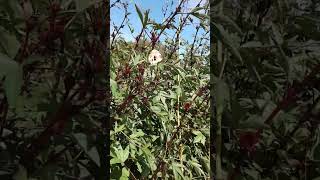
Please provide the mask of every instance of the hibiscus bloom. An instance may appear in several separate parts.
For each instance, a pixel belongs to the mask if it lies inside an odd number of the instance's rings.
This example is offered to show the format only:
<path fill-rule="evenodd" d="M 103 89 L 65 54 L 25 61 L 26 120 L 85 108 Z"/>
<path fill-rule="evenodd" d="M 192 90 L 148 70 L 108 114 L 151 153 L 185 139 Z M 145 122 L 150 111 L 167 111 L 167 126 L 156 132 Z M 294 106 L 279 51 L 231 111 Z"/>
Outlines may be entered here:
<path fill-rule="evenodd" d="M 157 50 L 152 50 L 150 54 L 149 55 L 148 59 L 151 65 L 156 65 L 158 62 L 162 61 L 162 57 L 161 53 Z"/>

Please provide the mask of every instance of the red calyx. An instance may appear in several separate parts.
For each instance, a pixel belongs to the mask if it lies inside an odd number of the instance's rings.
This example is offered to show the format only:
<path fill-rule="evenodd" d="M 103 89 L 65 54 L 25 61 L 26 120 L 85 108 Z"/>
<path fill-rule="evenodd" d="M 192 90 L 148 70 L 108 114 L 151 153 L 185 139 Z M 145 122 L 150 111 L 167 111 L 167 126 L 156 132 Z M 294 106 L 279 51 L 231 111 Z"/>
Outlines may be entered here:
<path fill-rule="evenodd" d="M 123 75 L 126 77 L 130 77 L 131 71 L 131 69 L 129 65 L 127 64 L 126 63 L 124 70 L 123 71 Z"/>
<path fill-rule="evenodd" d="M 60 4 L 59 4 L 55 2 L 51 4 L 49 8 L 51 14 L 55 16 L 61 9 Z"/>
<path fill-rule="evenodd" d="M 95 99 L 99 101 L 102 101 L 106 99 L 106 93 L 103 91 L 97 91 L 95 95 Z"/>
<path fill-rule="evenodd" d="M 259 134 L 255 132 L 243 132 L 245 133 L 241 133 L 239 138 L 240 148 L 245 150 L 250 153 L 255 151 L 256 147 L 255 149 L 256 144 L 259 142 Z"/>
<path fill-rule="evenodd" d="M 144 64 L 139 64 L 138 66 L 138 70 L 141 75 L 143 75 L 145 70 L 145 69 L 143 65 Z"/>
<path fill-rule="evenodd" d="M 184 109 L 185 111 L 189 111 L 191 107 L 191 103 L 188 102 L 184 104 Z"/>
<path fill-rule="evenodd" d="M 148 103 L 148 98 L 144 96 L 142 99 L 143 103 L 146 104 Z"/>

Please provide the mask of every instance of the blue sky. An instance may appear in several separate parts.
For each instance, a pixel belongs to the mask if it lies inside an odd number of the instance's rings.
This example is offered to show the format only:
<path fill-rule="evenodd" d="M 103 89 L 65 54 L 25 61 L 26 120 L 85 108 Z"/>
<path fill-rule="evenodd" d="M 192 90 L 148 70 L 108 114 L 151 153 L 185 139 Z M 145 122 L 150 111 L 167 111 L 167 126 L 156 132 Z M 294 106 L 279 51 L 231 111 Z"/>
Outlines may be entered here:
<path fill-rule="evenodd" d="M 173 0 L 174 3 L 172 7 L 169 5 L 168 13 L 165 18 L 162 13 L 162 9 L 165 3 L 171 3 L 171 0 L 126 0 L 130 3 L 128 9 L 131 14 L 129 16 L 129 22 L 135 30 L 133 36 L 128 26 L 125 26 L 122 30 L 122 35 L 125 39 L 130 41 L 134 40 L 134 37 L 138 35 L 142 27 L 141 22 L 135 8 L 135 3 L 143 11 L 150 9 L 149 17 L 154 20 L 158 23 L 163 23 L 164 19 L 168 17 L 170 12 L 174 11 L 175 7 L 177 7 L 179 0 Z M 111 8 L 111 22 L 119 26 L 124 16 L 124 11 L 117 8 Z M 181 34 L 181 38 L 185 39 L 191 43 L 193 40 L 193 36 L 196 31 L 194 25 L 186 26 Z M 189 0 L 186 7 L 182 10 L 185 12 L 189 11 L 195 7 L 199 0 Z M 165 32 L 171 36 L 175 35 L 173 30 L 166 30 Z M 194 17 L 195 22 L 199 21 Z M 163 36 L 159 39 L 163 41 Z M 111 3 L 115 1 L 116 0 L 111 0 Z M 200 31 L 201 34 L 205 31 Z M 177 19 L 176 23 L 177 25 L 178 21 Z M 201 0 L 204 2 L 206 0 Z M 113 30 L 111 28 L 111 33 Z"/>

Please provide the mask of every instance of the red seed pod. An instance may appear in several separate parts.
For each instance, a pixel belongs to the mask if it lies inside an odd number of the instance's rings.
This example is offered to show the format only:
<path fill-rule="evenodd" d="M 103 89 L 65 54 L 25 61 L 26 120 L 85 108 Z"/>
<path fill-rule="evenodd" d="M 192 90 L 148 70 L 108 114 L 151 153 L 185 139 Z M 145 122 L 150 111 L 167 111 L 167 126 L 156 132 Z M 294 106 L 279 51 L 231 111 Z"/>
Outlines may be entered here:
<path fill-rule="evenodd" d="M 50 5 L 49 9 L 51 14 L 53 14 L 55 16 L 61 9 L 61 7 L 59 3 L 58 2 L 54 2 Z"/>
<path fill-rule="evenodd" d="M 105 100 L 107 96 L 106 97 L 106 92 L 104 91 L 97 91 L 95 95 L 95 99 L 99 101 L 104 101 Z"/>
<path fill-rule="evenodd" d="M 126 77 L 130 77 L 131 73 L 131 67 L 127 64 L 126 63 L 124 70 L 123 71 L 123 75 Z"/>
<path fill-rule="evenodd" d="M 116 81 L 120 79 L 122 76 L 122 71 L 119 67 L 116 75 L 116 80 L 115 78 Z"/>
<path fill-rule="evenodd" d="M 205 87 L 201 87 L 203 88 L 199 88 L 201 89 L 197 92 L 197 96 L 200 96 L 198 97 L 202 96 L 204 91 L 205 91 Z"/>
<path fill-rule="evenodd" d="M 143 64 L 139 64 L 138 66 L 138 70 L 141 75 L 143 75 L 145 70 L 144 65 Z"/>
<path fill-rule="evenodd" d="M 131 101 L 134 97 L 133 95 L 129 95 L 127 99 L 127 102 Z"/>
<path fill-rule="evenodd" d="M 39 38 L 40 42 L 47 43 L 49 41 L 50 37 L 49 32 L 48 31 L 44 31 L 40 33 Z"/>
<path fill-rule="evenodd" d="M 199 90 L 201 91 L 198 91 L 197 96 L 199 96 L 199 97 L 203 95 L 203 91 Z"/>
<path fill-rule="evenodd" d="M 141 81 L 142 83 L 142 76 L 136 76 L 135 78 L 136 82 L 140 83 Z"/>
<path fill-rule="evenodd" d="M 37 18 L 36 17 L 32 17 L 32 16 L 26 20 L 26 32 L 29 32 L 33 30 L 36 25 L 37 21 Z"/>
<path fill-rule="evenodd" d="M 185 111 L 189 111 L 191 107 L 191 103 L 188 102 L 184 104 L 184 109 Z"/>
<path fill-rule="evenodd" d="M 59 34 L 59 35 L 64 33 L 64 25 L 58 24 L 57 23 L 54 27 L 54 32 L 58 34 Z"/>
<path fill-rule="evenodd" d="M 240 148 L 245 150 L 250 153 L 255 151 L 256 147 L 255 149 L 256 144 L 259 142 L 259 134 L 254 132 L 243 132 L 245 133 L 241 133 L 239 139 Z"/>
<path fill-rule="evenodd" d="M 146 104 L 148 103 L 148 98 L 144 96 L 143 99 L 143 103 Z"/>
<path fill-rule="evenodd" d="M 51 127 L 54 134 L 61 134 L 59 133 L 63 132 L 64 128 L 66 124 L 66 121 L 62 120 L 61 120 L 57 122 Z"/>

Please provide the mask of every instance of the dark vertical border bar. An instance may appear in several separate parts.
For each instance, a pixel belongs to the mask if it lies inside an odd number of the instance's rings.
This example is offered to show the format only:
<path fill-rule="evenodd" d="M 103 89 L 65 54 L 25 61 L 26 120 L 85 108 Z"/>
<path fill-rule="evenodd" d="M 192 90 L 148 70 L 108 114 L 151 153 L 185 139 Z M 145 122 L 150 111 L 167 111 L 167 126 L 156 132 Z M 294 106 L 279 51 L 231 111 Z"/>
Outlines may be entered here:
<path fill-rule="evenodd" d="M 101 166 L 99 170 L 99 176 L 95 178 L 101 180 L 109 180 L 110 178 L 110 143 L 110 125 L 111 127 L 110 120 L 110 100 L 111 96 L 110 89 L 110 71 L 109 73 L 110 65 L 110 0 L 104 0 L 103 3 L 103 12 L 102 16 L 103 24 L 103 28 L 104 28 L 100 37 L 105 46 L 105 69 L 106 92 L 105 92 L 107 97 L 105 102 L 106 112 L 107 116 L 102 119 L 102 129 L 103 129 L 102 133 L 99 133 L 97 137 L 97 141 L 99 145 L 99 150 Z"/>
<path fill-rule="evenodd" d="M 111 145 L 110 138 L 111 123 L 110 116 L 110 103 L 111 99 L 110 86 L 110 56 L 111 58 L 110 51 L 110 0 L 106 0 L 105 6 L 107 13 L 107 20 L 104 22 L 106 22 L 106 26 L 107 46 L 106 66 L 106 70 L 107 86 L 106 84 L 107 90 L 107 103 L 106 101 L 107 108 L 107 112 L 108 118 L 107 118 L 105 123 L 106 129 L 106 136 L 104 143 L 105 143 L 106 161 L 105 171 L 107 172 L 107 176 L 106 179 L 110 179 L 110 143 Z"/>
<path fill-rule="evenodd" d="M 215 130 L 214 121 L 215 123 L 214 114 L 214 105 L 213 101 L 214 93 L 213 86 L 214 66 L 213 60 L 214 60 L 213 52 L 214 42 L 213 43 L 214 37 L 214 31 L 213 26 L 211 26 L 213 18 L 212 18 L 214 14 L 213 13 L 213 4 L 215 0 L 209 0 L 210 6 L 210 14 L 209 12 L 210 19 L 209 23 L 210 27 L 210 113 L 211 111 L 210 116 L 210 179 L 214 179 L 214 175 L 215 163 L 213 155 L 214 150 Z"/>
<path fill-rule="evenodd" d="M 111 99 L 110 86 L 110 0 L 105 0 L 105 2 L 104 6 L 107 12 L 106 17 L 107 19 L 103 22 L 106 22 L 106 27 L 105 25 L 106 31 L 107 40 L 106 45 L 106 78 L 107 82 L 106 86 L 107 90 L 107 102 L 106 100 L 107 114 L 108 118 L 104 121 L 106 121 L 104 125 L 106 130 L 105 135 L 104 143 L 105 145 L 105 157 L 106 157 L 105 161 L 105 165 L 104 169 L 106 173 L 106 177 L 103 179 L 110 179 L 110 143 L 111 145 L 110 138 L 111 123 L 110 116 L 110 103 Z"/>

